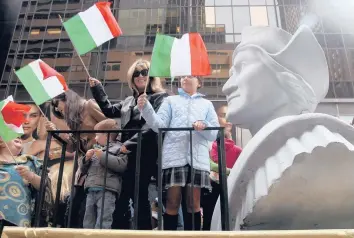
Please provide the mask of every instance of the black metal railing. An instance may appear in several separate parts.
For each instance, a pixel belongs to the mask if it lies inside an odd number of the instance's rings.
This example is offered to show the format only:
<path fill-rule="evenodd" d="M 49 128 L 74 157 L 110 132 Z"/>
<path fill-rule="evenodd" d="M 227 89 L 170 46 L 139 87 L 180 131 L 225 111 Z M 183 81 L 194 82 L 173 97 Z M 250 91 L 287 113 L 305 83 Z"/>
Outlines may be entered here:
<path fill-rule="evenodd" d="M 80 149 L 80 135 L 90 133 L 107 133 L 107 147 L 108 149 L 109 139 L 112 133 L 138 133 L 138 139 L 136 155 L 134 204 L 133 229 L 138 229 L 139 203 L 139 188 L 141 157 L 141 148 L 142 134 L 143 130 L 133 130 L 123 129 L 121 130 L 90 130 L 74 131 L 70 130 L 48 131 L 46 144 L 45 155 L 42 167 L 42 175 L 39 193 L 36 202 L 35 211 L 34 227 L 39 227 L 41 210 L 44 201 L 45 189 L 45 182 L 48 175 L 46 172 L 48 168 L 49 155 L 51 142 L 53 137 L 62 145 L 62 151 L 59 169 L 57 189 L 54 208 L 53 227 L 57 226 L 61 190 L 64 167 L 65 153 L 68 145 L 66 141 L 61 138 L 59 134 L 69 134 L 74 137 L 76 142 L 75 147 L 75 152 L 72 181 L 71 182 L 71 189 L 67 227 L 71 227 L 72 219 L 75 177 L 78 167 L 79 154 L 83 152 Z M 221 205 L 221 216 L 222 230 L 230 230 L 228 207 L 226 164 L 225 157 L 224 134 L 224 128 L 220 127 L 210 127 L 204 129 L 208 131 L 212 130 L 220 132 L 217 140 L 218 146 L 218 157 L 219 173 L 221 190 L 220 195 Z M 160 128 L 158 134 L 158 229 L 162 231 L 162 215 L 163 211 L 162 194 L 163 190 L 162 183 L 162 153 L 163 133 L 171 131 L 188 131 L 190 140 L 191 170 L 191 185 L 193 191 L 194 185 L 194 177 L 195 173 L 193 165 L 193 157 L 192 134 L 194 130 L 192 127 L 188 128 Z M 106 148 L 106 155 L 104 179 L 104 191 L 106 190 L 107 169 L 108 157 L 108 150 Z M 104 207 L 104 193 L 103 194 L 101 212 L 100 228 L 102 228 L 102 223 Z M 192 228 L 194 231 L 194 216 L 192 219 Z M 194 202 L 193 196 L 192 201 Z"/>

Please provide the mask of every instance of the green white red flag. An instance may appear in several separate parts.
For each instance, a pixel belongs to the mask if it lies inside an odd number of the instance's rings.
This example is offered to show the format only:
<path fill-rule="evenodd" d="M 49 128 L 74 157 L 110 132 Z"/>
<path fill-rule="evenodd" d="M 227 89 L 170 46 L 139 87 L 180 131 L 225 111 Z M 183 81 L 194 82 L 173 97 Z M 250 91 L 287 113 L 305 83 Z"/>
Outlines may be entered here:
<path fill-rule="evenodd" d="M 0 102 L 0 111 L 1 109 L 0 117 L 0 136 L 3 141 L 7 142 L 12 140 L 20 136 L 24 133 L 22 125 L 26 120 L 26 118 L 24 114 L 29 112 L 31 108 L 30 106 L 22 104 L 18 104 L 13 101 L 13 97 L 9 96 L 8 98 Z"/>
<path fill-rule="evenodd" d="M 79 13 L 73 17 L 63 23 L 64 27 L 72 42 L 75 48 L 80 55 L 87 53 L 106 42 L 123 34 L 114 16 L 111 11 L 110 7 L 111 3 L 109 2 L 99 2 L 94 5 L 85 11 Z"/>
<path fill-rule="evenodd" d="M 54 69 L 40 59 L 39 59 L 32 62 L 26 66 L 16 71 L 16 74 L 36 104 L 40 105 L 49 100 L 50 100 L 68 90 L 68 87 L 65 80 L 63 76 Z"/>
<path fill-rule="evenodd" d="M 151 67 L 149 72 L 149 76 L 156 77 L 166 77 L 187 76 L 203 76 L 211 74 L 211 69 L 206 48 L 202 38 L 199 33 L 189 33 L 183 35 L 181 39 L 175 38 L 170 36 L 158 34 L 156 37 L 152 54 Z"/>

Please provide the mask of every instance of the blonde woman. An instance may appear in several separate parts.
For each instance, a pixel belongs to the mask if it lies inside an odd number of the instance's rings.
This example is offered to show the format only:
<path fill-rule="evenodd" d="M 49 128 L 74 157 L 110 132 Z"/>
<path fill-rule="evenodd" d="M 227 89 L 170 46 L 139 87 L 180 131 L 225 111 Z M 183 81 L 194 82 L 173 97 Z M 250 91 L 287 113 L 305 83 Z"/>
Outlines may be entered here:
<path fill-rule="evenodd" d="M 90 85 L 92 94 L 105 116 L 109 118 L 121 118 L 121 129 L 146 129 L 145 120 L 141 118 L 139 109 L 137 107 L 137 100 L 140 95 L 143 94 L 146 86 L 147 101 L 148 99 L 156 112 L 158 110 L 164 98 L 168 96 L 163 87 L 160 78 L 154 77 L 148 77 L 149 74 L 150 62 L 143 60 L 136 60 L 129 69 L 127 75 L 128 84 L 132 91 L 133 95 L 116 104 L 111 104 L 107 96 L 101 83 L 96 79 L 90 77 Z M 157 156 L 157 137 L 155 131 L 149 130 L 142 133 L 141 166 L 139 186 L 139 212 L 138 229 L 151 230 L 151 217 L 150 204 L 148 200 L 148 187 L 151 177 L 155 172 Z M 129 222 L 127 217 L 129 198 L 134 199 L 135 170 L 138 133 L 122 133 L 122 140 L 123 144 L 121 152 L 128 153 L 129 160 L 128 168 L 123 177 L 123 186 L 122 193 L 116 204 L 116 211 L 114 215 L 114 219 L 113 228 L 129 228 Z"/>

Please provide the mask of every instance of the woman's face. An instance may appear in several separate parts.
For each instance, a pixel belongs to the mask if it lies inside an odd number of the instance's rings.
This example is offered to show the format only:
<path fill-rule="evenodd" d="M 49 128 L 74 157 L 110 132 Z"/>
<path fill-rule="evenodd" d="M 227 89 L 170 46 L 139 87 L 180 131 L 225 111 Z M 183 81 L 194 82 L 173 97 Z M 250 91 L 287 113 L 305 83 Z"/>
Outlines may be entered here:
<path fill-rule="evenodd" d="M 23 125 L 24 135 L 29 136 L 33 135 L 32 134 L 37 128 L 40 118 L 40 113 L 38 107 L 34 104 L 32 104 L 30 105 L 31 109 L 29 112 L 25 114 L 26 120 L 24 124 Z"/>
<path fill-rule="evenodd" d="M 65 115 L 65 102 L 61 101 L 60 102 L 59 100 L 57 105 L 56 110 L 58 110 L 58 112 L 59 112 L 63 115 Z"/>
<path fill-rule="evenodd" d="M 145 89 L 146 85 L 148 82 L 148 69 L 147 69 L 144 67 L 136 67 L 136 68 L 133 74 L 133 82 L 136 87 L 137 88 L 139 92 L 143 92 Z"/>
<path fill-rule="evenodd" d="M 187 93 L 192 95 L 196 93 L 198 88 L 200 85 L 200 84 L 197 78 L 192 76 L 186 76 L 181 78 L 181 86 L 183 90 Z"/>

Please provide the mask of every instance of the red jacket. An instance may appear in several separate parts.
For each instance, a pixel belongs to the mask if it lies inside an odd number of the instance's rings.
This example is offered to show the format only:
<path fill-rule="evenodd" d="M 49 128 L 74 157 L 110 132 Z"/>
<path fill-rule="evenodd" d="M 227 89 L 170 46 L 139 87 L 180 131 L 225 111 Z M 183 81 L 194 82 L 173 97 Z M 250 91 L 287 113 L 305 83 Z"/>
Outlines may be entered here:
<path fill-rule="evenodd" d="M 240 147 L 236 146 L 234 141 L 231 139 L 229 139 L 225 138 L 225 146 L 226 164 L 227 168 L 232 168 L 236 161 L 242 151 L 242 150 Z M 215 140 L 212 145 L 212 148 L 210 153 L 211 157 L 212 160 L 217 163 L 218 161 L 218 152 L 217 143 Z"/>

